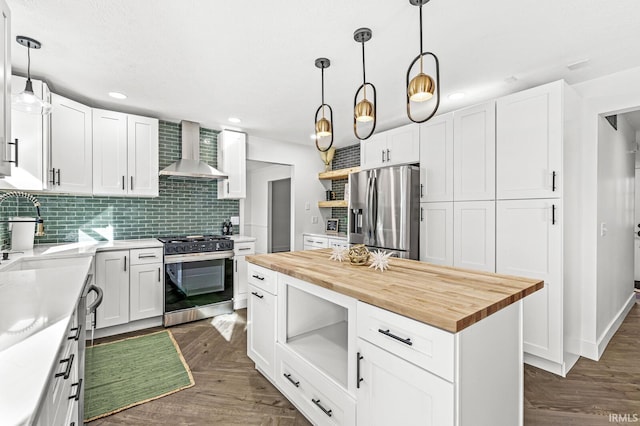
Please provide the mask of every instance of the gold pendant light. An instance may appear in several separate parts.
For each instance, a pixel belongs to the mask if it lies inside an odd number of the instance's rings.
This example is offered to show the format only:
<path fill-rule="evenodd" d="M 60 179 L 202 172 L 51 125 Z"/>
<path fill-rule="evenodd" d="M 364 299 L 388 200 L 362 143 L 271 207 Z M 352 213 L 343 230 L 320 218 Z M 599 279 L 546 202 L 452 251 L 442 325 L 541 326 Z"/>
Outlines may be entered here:
<path fill-rule="evenodd" d="M 354 33 L 354 40 L 362 45 L 363 84 L 357 90 L 354 97 L 354 116 L 353 127 L 355 136 L 361 140 L 365 140 L 372 136 L 375 130 L 376 122 L 376 89 L 374 85 L 366 81 L 365 52 L 365 48 L 364 44 L 372 38 L 372 31 L 368 28 L 359 28 Z M 358 129 L 358 123 L 368 123 L 373 122 L 369 133 L 365 136 L 360 136 Z M 367 87 L 371 88 L 373 95 L 373 103 L 367 98 Z M 364 97 L 358 102 L 358 98 L 361 91 Z"/>
<path fill-rule="evenodd" d="M 439 61 L 436 55 L 431 52 L 423 52 L 422 15 L 422 6 L 430 1 L 428 0 L 409 0 L 410 4 L 419 7 L 420 33 L 420 53 L 412 62 L 407 71 L 406 78 L 407 90 L 406 88 L 407 115 L 413 122 L 422 123 L 427 121 L 434 116 L 439 106 L 440 98 L 440 86 Z M 412 116 L 411 109 L 411 102 L 423 103 L 429 101 L 433 104 L 427 109 L 427 116 L 423 119 L 417 119 Z M 425 72 L 424 67 L 424 63 L 425 59 L 431 60 L 433 64 L 435 78 Z M 419 73 L 410 79 L 410 75 L 414 65 L 419 60 Z"/>
<path fill-rule="evenodd" d="M 326 58 L 318 58 L 315 62 L 315 66 L 321 69 L 322 87 L 322 102 L 316 111 L 315 116 L 315 138 L 316 148 L 321 152 L 325 152 L 329 150 L 333 143 L 333 129 L 332 131 L 333 115 L 332 109 L 324 100 L 324 69 L 330 67 L 330 60 Z M 325 117 L 325 109 L 327 109 L 329 113 L 329 118 Z M 323 113 L 319 119 L 319 113 Z M 327 146 L 327 139 L 329 140 Z"/>

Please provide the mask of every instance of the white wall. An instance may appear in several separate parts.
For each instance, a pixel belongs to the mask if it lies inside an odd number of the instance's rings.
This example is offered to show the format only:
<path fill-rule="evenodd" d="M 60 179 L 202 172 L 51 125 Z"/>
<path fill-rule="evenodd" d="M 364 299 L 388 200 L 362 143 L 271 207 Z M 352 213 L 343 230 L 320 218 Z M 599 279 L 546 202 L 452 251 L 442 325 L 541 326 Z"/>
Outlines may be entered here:
<path fill-rule="evenodd" d="M 582 115 L 583 130 L 582 135 L 582 148 L 579 159 L 582 165 L 582 174 L 581 199 L 583 204 L 582 225 L 582 301 L 582 346 L 581 355 L 597 360 L 626 314 L 626 310 L 632 306 L 633 294 L 629 295 L 629 300 L 625 306 L 618 307 L 618 311 L 611 314 L 612 307 L 608 307 L 604 310 L 599 309 L 598 290 L 599 283 L 598 266 L 598 246 L 600 242 L 598 216 L 598 157 L 599 145 L 598 141 L 600 116 L 631 111 L 640 108 L 640 87 L 637 83 L 640 79 L 640 68 L 635 68 L 582 83 L 574 86 L 584 101 Z M 607 255 L 614 258 L 623 248 L 619 248 L 616 252 Z"/>
<path fill-rule="evenodd" d="M 313 233 L 322 233 L 324 228 L 324 221 L 320 210 L 317 205 L 318 201 L 325 198 L 325 189 L 318 177 L 318 173 L 324 170 L 324 166 L 312 141 L 307 145 L 288 143 L 249 135 L 247 143 L 247 160 L 260 161 L 292 165 L 292 207 L 293 237 L 292 250 L 303 250 L 302 234 L 306 232 Z M 318 219 L 318 223 L 313 224 L 312 219 L 315 215 Z M 304 207 L 308 202 L 309 210 Z"/>

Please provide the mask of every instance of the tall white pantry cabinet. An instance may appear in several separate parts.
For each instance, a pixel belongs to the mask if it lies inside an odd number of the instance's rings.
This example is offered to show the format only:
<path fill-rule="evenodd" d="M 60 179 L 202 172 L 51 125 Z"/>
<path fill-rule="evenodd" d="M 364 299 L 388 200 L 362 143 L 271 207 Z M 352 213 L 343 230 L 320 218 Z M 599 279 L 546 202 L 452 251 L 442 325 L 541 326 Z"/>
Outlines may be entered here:
<path fill-rule="evenodd" d="M 570 220 L 579 214 L 579 117 L 580 101 L 576 92 L 562 80 L 499 98 L 496 104 L 496 192 L 497 196 L 496 221 L 496 272 L 542 279 L 545 283 L 544 289 L 524 300 L 524 362 L 564 376 L 579 358 L 579 258 L 579 225 L 577 220 Z"/>

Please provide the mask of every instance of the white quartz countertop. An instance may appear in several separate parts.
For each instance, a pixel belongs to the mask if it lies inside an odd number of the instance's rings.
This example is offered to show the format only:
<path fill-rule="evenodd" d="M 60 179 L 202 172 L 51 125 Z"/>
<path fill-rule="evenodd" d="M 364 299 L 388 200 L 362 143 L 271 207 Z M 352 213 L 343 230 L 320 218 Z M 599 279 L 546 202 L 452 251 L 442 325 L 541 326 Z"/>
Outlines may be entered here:
<path fill-rule="evenodd" d="M 240 235 L 233 235 L 231 236 L 230 237 L 232 241 L 240 243 L 241 242 L 255 242 L 257 238 L 253 237 Z"/>

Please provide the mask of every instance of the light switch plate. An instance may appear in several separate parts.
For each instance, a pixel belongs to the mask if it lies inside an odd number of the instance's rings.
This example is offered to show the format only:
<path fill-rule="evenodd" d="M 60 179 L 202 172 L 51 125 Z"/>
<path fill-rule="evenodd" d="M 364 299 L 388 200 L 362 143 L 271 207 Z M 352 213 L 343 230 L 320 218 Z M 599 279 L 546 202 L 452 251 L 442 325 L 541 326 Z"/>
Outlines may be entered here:
<path fill-rule="evenodd" d="M 232 225 L 239 225 L 240 223 L 239 216 L 232 216 L 230 218 Z"/>

